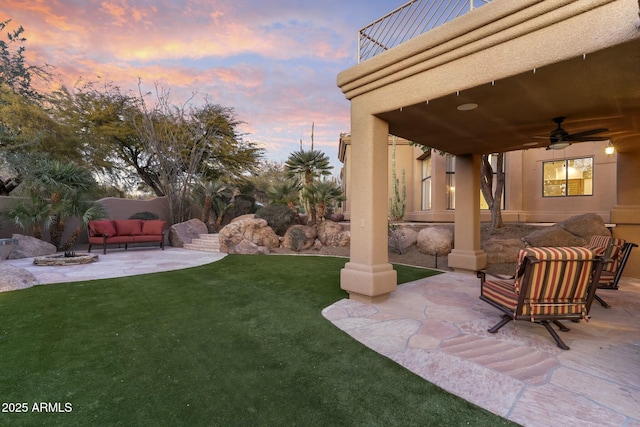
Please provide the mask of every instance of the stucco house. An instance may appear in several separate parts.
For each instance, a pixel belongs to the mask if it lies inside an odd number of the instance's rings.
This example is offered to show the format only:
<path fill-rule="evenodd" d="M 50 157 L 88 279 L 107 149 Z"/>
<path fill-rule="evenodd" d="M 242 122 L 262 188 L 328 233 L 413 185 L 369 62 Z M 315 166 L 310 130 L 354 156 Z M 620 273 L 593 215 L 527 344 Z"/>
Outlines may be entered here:
<path fill-rule="evenodd" d="M 452 4 L 457 2 L 414 0 L 360 31 L 360 63 L 338 74 L 337 84 L 351 104 L 351 132 L 342 149 L 347 159 L 344 179 L 349 193 L 346 209 L 351 222 L 351 256 L 341 273 L 341 286 L 354 298 L 370 302 L 384 299 L 396 289 L 396 275 L 388 260 L 386 240 L 389 187 L 389 135 L 432 148 L 430 155 L 415 147 L 399 144 L 403 153 L 396 152 L 396 168 L 405 168 L 412 185 L 406 220 L 451 221 L 455 222 L 455 248 L 449 256 L 449 266 L 457 270 L 475 271 L 486 266 L 486 255 L 480 248 L 481 197 L 480 192 L 480 156 L 505 151 L 508 184 L 505 193 L 505 219 L 530 222 L 555 221 L 574 213 L 594 210 L 615 227 L 614 236 L 640 243 L 640 25 L 640 5 L 638 0 L 468 0 L 469 10 L 444 23 L 441 18 L 422 33 L 395 44 L 385 38 L 384 25 L 396 36 L 399 26 L 393 21 L 418 3 Z M 561 127 L 571 134 L 606 128 L 607 141 L 566 144 L 547 150 L 555 141 L 537 136 L 551 135 L 557 117 L 566 117 Z M 640 278 L 640 253 L 634 253 L 625 273 Z M 424 179 L 431 180 L 431 190 L 447 187 L 447 175 L 454 173 L 455 185 L 447 191 L 426 193 Z M 604 150 L 610 143 L 616 153 L 607 155 Z M 440 156 L 440 150 L 453 156 Z"/>
<path fill-rule="evenodd" d="M 573 144 L 561 150 L 548 150 L 544 148 L 537 148 L 507 152 L 504 157 L 505 185 L 502 196 L 502 217 L 505 222 L 519 222 L 536 223 L 559 222 L 571 216 L 587 213 L 597 213 L 605 223 L 611 223 L 611 210 L 616 206 L 616 194 L 612 189 L 616 184 L 617 156 L 608 140 Z M 456 178 L 455 169 L 455 157 L 436 150 L 424 150 L 403 138 L 389 136 L 388 159 L 388 175 L 392 176 L 392 158 L 395 149 L 395 166 L 398 183 L 406 192 L 404 221 L 431 222 L 454 222 Z M 343 213 L 347 221 L 351 219 L 351 195 L 354 190 L 350 174 L 353 160 L 351 153 L 351 135 L 341 133 L 339 145 L 339 158 L 342 163 L 341 175 L 344 192 Z M 480 200 L 480 217 L 482 222 L 490 222 L 490 212 L 482 194 Z M 393 184 L 389 179 L 387 191 L 393 197 Z M 496 155 L 491 155 L 492 166 L 496 168 Z"/>

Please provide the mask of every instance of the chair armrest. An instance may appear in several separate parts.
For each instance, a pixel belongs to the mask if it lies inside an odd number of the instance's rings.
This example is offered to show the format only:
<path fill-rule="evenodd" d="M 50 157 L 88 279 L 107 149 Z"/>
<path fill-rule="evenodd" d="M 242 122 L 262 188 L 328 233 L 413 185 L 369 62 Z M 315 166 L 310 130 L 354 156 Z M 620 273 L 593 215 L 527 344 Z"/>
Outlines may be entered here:
<path fill-rule="evenodd" d="M 509 277 L 502 275 L 491 273 L 485 270 L 479 270 L 481 271 L 477 271 L 477 277 L 484 281 L 487 275 L 501 280 L 508 280 L 516 278 L 513 275 Z"/>

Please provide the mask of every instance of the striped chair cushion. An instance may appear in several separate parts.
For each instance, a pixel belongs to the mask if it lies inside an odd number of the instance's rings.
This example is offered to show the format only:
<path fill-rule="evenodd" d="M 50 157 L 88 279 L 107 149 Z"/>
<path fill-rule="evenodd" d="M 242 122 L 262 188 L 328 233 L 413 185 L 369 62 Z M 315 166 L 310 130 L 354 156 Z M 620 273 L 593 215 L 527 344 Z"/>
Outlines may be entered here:
<path fill-rule="evenodd" d="M 491 280 L 485 280 L 482 284 L 482 289 L 481 291 L 482 295 L 499 304 L 515 312 L 518 302 L 518 295 L 514 289 L 514 280 L 504 280 L 491 278 Z"/>
<path fill-rule="evenodd" d="M 525 297 L 526 302 L 519 314 L 530 314 L 533 320 L 535 315 L 566 314 L 580 314 L 585 312 L 586 296 L 593 263 L 596 258 L 595 253 L 589 249 L 580 247 L 537 247 L 521 249 L 518 259 L 523 261 L 528 256 L 535 257 L 539 262 L 534 263 L 530 271 L 531 284 L 528 293 Z M 519 277 L 514 283 L 514 290 L 517 294 L 521 288 L 523 277 Z M 562 260 L 571 262 L 553 262 Z"/>
<path fill-rule="evenodd" d="M 592 237 L 589 243 L 586 247 L 594 251 L 598 255 L 603 255 L 611 241 L 613 245 L 610 255 L 612 262 L 604 265 L 603 272 L 615 273 L 620 265 L 620 259 L 625 242 L 624 240 L 609 236 L 592 236 Z M 605 283 L 609 282 L 604 278 L 609 275 L 603 275 L 601 278 L 600 283 Z"/>

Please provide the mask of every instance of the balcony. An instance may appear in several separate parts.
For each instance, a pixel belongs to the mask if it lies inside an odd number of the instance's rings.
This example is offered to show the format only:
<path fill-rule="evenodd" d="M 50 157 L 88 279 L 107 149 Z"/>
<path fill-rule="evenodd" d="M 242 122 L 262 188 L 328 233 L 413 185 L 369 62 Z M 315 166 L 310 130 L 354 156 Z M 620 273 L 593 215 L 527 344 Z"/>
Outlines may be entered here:
<path fill-rule="evenodd" d="M 371 58 L 402 43 L 467 13 L 491 1 L 492 0 L 412 0 L 379 19 L 359 30 L 358 35 L 358 62 Z"/>

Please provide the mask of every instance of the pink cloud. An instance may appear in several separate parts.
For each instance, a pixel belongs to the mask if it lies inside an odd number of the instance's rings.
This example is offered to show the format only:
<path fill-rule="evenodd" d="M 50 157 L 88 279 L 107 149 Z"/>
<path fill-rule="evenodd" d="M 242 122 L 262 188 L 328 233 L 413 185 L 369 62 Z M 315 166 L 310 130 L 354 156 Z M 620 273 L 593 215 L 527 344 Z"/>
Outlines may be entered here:
<path fill-rule="evenodd" d="M 359 16 L 371 9 L 371 3 L 383 3 L 387 12 L 395 7 L 386 0 L 373 0 L 360 3 L 329 0 L 321 2 L 270 2 L 246 0 L 227 2 L 212 0 L 178 0 L 167 2 L 150 2 L 146 0 L 110 0 L 80 2 L 68 0 L 3 0 L 0 4 L 0 20 L 11 18 L 16 26 L 23 25 L 27 39 L 27 60 L 35 64 L 49 63 L 55 65 L 55 72 L 66 85 L 73 86 L 79 78 L 89 81 L 100 79 L 110 81 L 127 90 L 136 90 L 139 76 L 145 89 L 150 90 L 156 82 L 171 90 L 171 97 L 177 103 L 183 102 L 198 91 L 198 98 L 208 96 L 213 102 L 235 108 L 239 120 L 248 122 L 242 126 L 242 132 L 249 132 L 247 139 L 259 142 L 269 149 L 270 155 L 282 157 L 299 148 L 300 138 L 307 145 L 312 122 L 316 123 L 315 144 L 335 157 L 339 132 L 349 132 L 349 105 L 335 84 L 336 74 L 355 59 L 354 40 L 358 25 L 370 22 Z"/>

